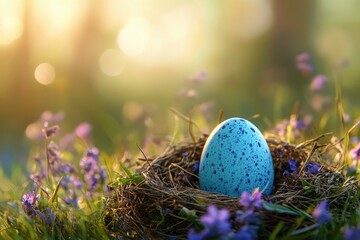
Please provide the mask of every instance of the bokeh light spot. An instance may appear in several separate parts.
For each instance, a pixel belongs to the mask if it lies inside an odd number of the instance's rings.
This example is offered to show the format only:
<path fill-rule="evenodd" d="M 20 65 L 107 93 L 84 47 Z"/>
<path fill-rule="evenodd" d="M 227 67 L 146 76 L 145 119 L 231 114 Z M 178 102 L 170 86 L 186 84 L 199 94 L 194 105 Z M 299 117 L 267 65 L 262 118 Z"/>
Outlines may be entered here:
<path fill-rule="evenodd" d="M 121 74 L 124 68 L 124 62 L 122 54 L 119 50 L 113 49 L 107 49 L 109 50 L 104 51 L 101 56 L 99 60 L 99 65 L 101 70 L 107 75 L 111 77 L 117 76 Z"/>
<path fill-rule="evenodd" d="M 149 41 L 150 35 L 150 25 L 145 19 L 141 18 L 137 18 L 137 19 L 130 21 L 119 33 L 117 41 L 120 48 L 125 54 L 131 57 L 141 55 L 144 51 Z"/>
<path fill-rule="evenodd" d="M 44 85 L 47 85 L 52 83 L 55 79 L 55 70 L 53 66 L 51 64 L 47 63 L 41 63 L 36 67 L 34 75 L 36 80 L 40 83 Z"/>
<path fill-rule="evenodd" d="M 131 121 L 134 121 L 139 120 L 142 115 L 143 115 L 144 111 L 143 107 L 139 104 L 135 102 L 128 102 L 124 104 L 123 109 L 123 113 L 125 117 Z"/>
<path fill-rule="evenodd" d="M 41 124 L 37 123 L 34 123 L 30 124 L 26 127 L 25 132 L 26 137 L 30 139 L 31 140 L 35 140 L 39 139 L 42 135 L 42 128 L 43 128 Z"/>

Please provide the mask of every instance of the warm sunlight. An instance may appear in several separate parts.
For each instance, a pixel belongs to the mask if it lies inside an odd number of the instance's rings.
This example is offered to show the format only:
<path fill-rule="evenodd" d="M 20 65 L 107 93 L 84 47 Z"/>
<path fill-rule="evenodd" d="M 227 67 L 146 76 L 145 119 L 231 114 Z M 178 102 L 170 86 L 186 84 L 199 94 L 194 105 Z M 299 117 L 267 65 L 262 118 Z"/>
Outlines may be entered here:
<path fill-rule="evenodd" d="M 20 38 L 23 32 L 22 13 L 22 5 L 20 0 L 16 0 L 12 1 L 1 0 L 0 3 L 0 44 L 8 44 L 17 39 Z"/>

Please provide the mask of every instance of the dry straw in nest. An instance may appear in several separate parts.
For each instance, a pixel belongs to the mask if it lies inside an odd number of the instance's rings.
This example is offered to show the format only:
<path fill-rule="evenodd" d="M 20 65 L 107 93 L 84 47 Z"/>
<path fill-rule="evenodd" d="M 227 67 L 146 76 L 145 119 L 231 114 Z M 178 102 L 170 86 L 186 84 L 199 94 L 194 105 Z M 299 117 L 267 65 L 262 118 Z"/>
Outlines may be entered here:
<path fill-rule="evenodd" d="M 203 191 L 199 189 L 197 173 L 193 171 L 200 158 L 207 137 L 205 134 L 195 142 L 179 144 L 168 147 L 164 154 L 152 159 L 143 159 L 145 163 L 136 174 L 127 173 L 128 177 L 113 183 L 111 193 L 105 200 L 104 220 L 107 227 L 114 236 L 121 238 L 126 237 L 138 239 L 168 239 L 171 235 L 181 239 L 186 238 L 188 230 L 196 225 L 198 217 L 204 214 L 209 204 L 213 204 L 220 208 L 228 208 L 234 217 L 236 211 L 240 209 L 239 199 L 214 193 Z M 259 233 L 261 237 L 268 237 L 275 229 L 281 234 L 299 235 L 314 230 L 315 224 L 309 213 L 317 203 L 326 198 L 329 202 L 330 211 L 342 213 L 342 218 L 347 218 L 350 213 L 359 207 L 359 199 L 355 198 L 358 190 L 358 182 L 355 177 L 345 177 L 338 169 L 327 165 L 331 157 L 328 150 L 335 144 L 319 144 L 320 137 L 295 146 L 280 140 L 276 137 L 266 137 L 272 155 L 275 171 L 275 178 L 273 191 L 271 196 L 264 196 L 264 200 L 272 204 L 267 204 L 259 212 L 263 223 Z M 306 163 L 315 163 L 320 164 L 320 172 L 316 174 L 310 174 L 305 170 Z M 290 173 L 284 176 L 284 171 L 288 169 L 290 159 L 296 161 L 299 166 L 297 173 Z M 232 221 L 235 229 L 240 227 L 233 217 Z"/>

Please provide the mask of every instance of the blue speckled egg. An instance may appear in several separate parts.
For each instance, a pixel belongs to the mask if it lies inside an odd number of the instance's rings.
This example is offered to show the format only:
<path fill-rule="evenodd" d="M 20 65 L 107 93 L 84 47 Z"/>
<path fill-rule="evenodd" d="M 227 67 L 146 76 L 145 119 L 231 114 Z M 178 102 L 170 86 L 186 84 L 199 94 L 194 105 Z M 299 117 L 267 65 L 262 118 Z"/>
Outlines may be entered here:
<path fill-rule="evenodd" d="M 252 192 L 255 188 L 259 188 L 265 195 L 270 195 L 273 186 L 274 176 L 274 170 L 273 163 L 270 151 L 266 141 L 260 131 L 250 122 L 241 118 L 232 118 L 222 122 L 216 127 L 209 136 L 204 146 L 201 157 L 199 171 L 200 189 L 211 192 L 216 192 L 235 197 L 239 197 L 243 191 Z"/>

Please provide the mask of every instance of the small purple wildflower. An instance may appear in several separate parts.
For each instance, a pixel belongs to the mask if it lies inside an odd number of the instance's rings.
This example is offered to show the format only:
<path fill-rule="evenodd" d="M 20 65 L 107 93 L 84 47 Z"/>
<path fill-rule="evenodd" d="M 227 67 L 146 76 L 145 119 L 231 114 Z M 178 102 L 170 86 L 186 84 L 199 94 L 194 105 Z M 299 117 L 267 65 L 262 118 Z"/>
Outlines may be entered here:
<path fill-rule="evenodd" d="M 290 170 L 293 172 L 296 172 L 297 171 L 297 167 L 298 163 L 292 159 L 291 158 L 288 162 Z"/>
<path fill-rule="evenodd" d="M 89 138 L 90 134 L 92 129 L 90 124 L 86 122 L 79 124 L 75 129 L 75 131 L 74 129 L 75 135 L 76 135 L 81 138 Z"/>
<path fill-rule="evenodd" d="M 51 124 L 58 124 L 62 122 L 65 116 L 63 112 L 60 112 L 54 113 L 50 111 L 44 111 L 41 115 L 40 120 L 42 121 L 40 122 Z"/>
<path fill-rule="evenodd" d="M 344 240 L 351 240 L 360 239 L 360 224 L 355 228 L 345 228 L 344 235 Z"/>
<path fill-rule="evenodd" d="M 241 194 L 240 201 L 240 205 L 244 207 L 245 211 L 252 212 L 257 208 L 261 209 L 262 207 L 262 202 L 261 198 L 262 194 L 259 190 L 259 188 L 255 188 L 257 189 L 254 189 L 251 195 L 246 191 L 245 191 Z"/>
<path fill-rule="evenodd" d="M 45 136 L 45 138 L 48 138 L 46 139 L 53 137 L 60 129 L 61 128 L 57 125 L 53 125 L 55 126 L 48 127 L 44 127 L 42 130 Z"/>
<path fill-rule="evenodd" d="M 299 70 L 304 74 L 302 75 L 309 76 L 314 71 L 314 67 L 311 62 L 311 57 L 309 53 L 303 53 L 298 55 L 297 54 L 295 61 L 296 59 L 296 65 L 298 69 Z"/>
<path fill-rule="evenodd" d="M 318 225 L 320 225 L 328 223 L 332 218 L 332 216 L 330 212 L 329 214 L 328 207 L 328 202 L 325 200 L 324 200 L 313 210 L 312 215 L 314 219 L 315 219 Z"/>
<path fill-rule="evenodd" d="M 207 210 L 207 214 L 200 217 L 200 220 L 204 227 L 204 228 L 201 232 L 197 233 L 194 229 L 190 229 L 188 233 L 188 239 L 194 240 L 197 239 L 207 239 L 211 238 L 220 237 L 225 238 L 226 235 L 230 233 L 231 228 L 231 224 L 229 220 L 230 216 L 230 214 L 229 210 L 225 209 L 221 209 L 219 210 L 216 206 L 212 205 L 209 205 Z"/>
<path fill-rule="evenodd" d="M 97 148 L 93 147 L 91 148 L 90 148 L 85 152 L 84 156 L 80 162 L 80 165 L 82 169 L 84 169 L 85 172 L 89 172 L 95 170 L 99 161 L 99 151 Z"/>
<path fill-rule="evenodd" d="M 321 168 L 317 163 L 307 163 L 306 168 L 306 173 L 309 173 L 315 175 L 319 173 Z"/>
<path fill-rule="evenodd" d="M 231 233 L 228 235 L 229 239 L 238 240 L 252 240 L 257 239 L 257 235 L 258 227 L 256 226 L 244 225 L 244 227 L 243 225 L 239 231 L 235 233 Z"/>
<path fill-rule="evenodd" d="M 106 177 L 106 172 L 105 168 L 98 165 L 99 161 L 99 151 L 96 147 L 92 147 L 87 150 L 84 154 L 84 156 L 80 163 L 81 168 L 84 170 L 85 178 L 85 180 L 88 186 L 89 191 L 92 192 L 98 188 L 100 184 L 104 183 L 107 176 Z"/>
<path fill-rule="evenodd" d="M 36 215 L 35 207 L 37 207 L 38 203 L 39 198 L 40 200 L 40 194 L 36 194 L 36 192 L 35 191 L 31 191 L 23 195 L 22 199 L 23 207 L 24 212 L 28 215 L 32 217 L 35 217 Z"/>
<path fill-rule="evenodd" d="M 182 156 L 185 161 L 188 161 L 189 159 L 189 153 L 188 152 L 184 152 L 183 154 L 182 152 Z"/>
<path fill-rule="evenodd" d="M 36 215 L 40 217 L 43 222 L 48 225 L 50 225 L 55 221 L 56 215 L 57 214 L 52 213 L 50 208 L 46 208 L 45 213 L 39 212 L 41 211 L 36 210 Z"/>
<path fill-rule="evenodd" d="M 319 91 L 323 89 L 327 80 L 327 77 L 324 75 L 319 75 L 315 76 L 310 85 L 310 89 L 313 91 Z"/>
<path fill-rule="evenodd" d="M 291 177 L 291 173 L 287 170 L 286 170 L 283 172 L 283 176 L 286 177 Z"/>
<path fill-rule="evenodd" d="M 206 72 L 203 70 L 202 70 L 198 72 L 195 77 L 190 78 L 189 82 L 192 84 L 196 85 L 202 83 L 206 77 Z"/>
<path fill-rule="evenodd" d="M 200 164 L 199 162 L 195 162 L 193 166 L 192 172 L 193 174 L 198 173 Z"/>
<path fill-rule="evenodd" d="M 358 161 L 360 157 L 360 141 L 357 146 L 355 148 L 351 149 L 349 155 L 350 153 L 350 155 L 354 160 Z"/>
<path fill-rule="evenodd" d="M 236 213 L 236 221 L 243 225 L 253 225 L 257 226 L 261 224 L 260 217 L 259 213 L 255 212 L 250 212 L 252 211 L 246 212 L 239 210 Z"/>
<path fill-rule="evenodd" d="M 300 63 L 301 62 L 309 62 L 311 61 L 311 57 L 309 53 L 305 52 L 304 53 L 298 54 L 296 57 L 296 62 Z"/>

